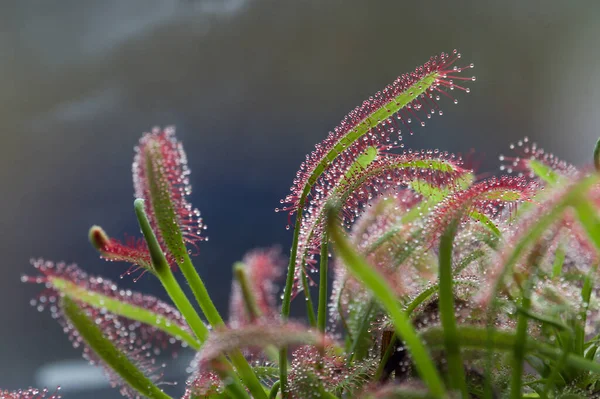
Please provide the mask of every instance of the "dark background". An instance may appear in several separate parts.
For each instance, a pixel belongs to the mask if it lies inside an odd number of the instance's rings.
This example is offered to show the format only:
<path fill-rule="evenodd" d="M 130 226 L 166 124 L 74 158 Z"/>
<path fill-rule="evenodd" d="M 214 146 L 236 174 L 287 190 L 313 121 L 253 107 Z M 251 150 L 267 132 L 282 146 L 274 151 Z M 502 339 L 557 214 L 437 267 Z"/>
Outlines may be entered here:
<path fill-rule="evenodd" d="M 117 279 L 127 266 L 100 261 L 87 242 L 87 229 L 97 222 L 113 236 L 138 232 L 132 209 L 131 159 L 140 134 L 155 125 L 176 125 L 189 157 L 194 191 L 191 202 L 203 212 L 211 241 L 202 244 L 196 263 L 220 310 L 226 312 L 232 264 L 250 248 L 280 243 L 287 253 L 291 239 L 286 216 L 272 212 L 286 194 L 302 158 L 357 104 L 404 72 L 410 71 L 434 54 L 459 48 L 465 65 L 474 61 L 477 80 L 470 95 L 458 94 L 459 106 L 441 100 L 444 113 L 404 140 L 408 148 L 435 148 L 464 153 L 475 147 L 483 156 L 482 170 L 496 172 L 498 154 L 508 151 L 509 143 L 527 135 L 550 151 L 577 164 L 588 163 L 598 132 L 600 97 L 600 1 L 416 1 L 120 0 L 65 0 L 58 2 L 23 0 L 0 6 L 0 246 L 2 257 L 0 281 L 0 387 L 8 389 L 61 382 L 66 398 L 78 398 L 77 382 L 90 386 L 94 370 L 63 362 L 80 357 L 47 313 L 40 314 L 28 304 L 41 287 L 20 284 L 20 275 L 33 272 L 27 261 L 31 256 L 75 262 L 90 272 Z M 161 293 L 158 282 L 147 276 L 135 284 L 125 278 L 120 284 L 145 292 Z M 168 377 L 183 382 L 182 371 L 188 358 L 184 356 Z M 117 391 L 98 391 L 93 397 L 118 397 Z"/>

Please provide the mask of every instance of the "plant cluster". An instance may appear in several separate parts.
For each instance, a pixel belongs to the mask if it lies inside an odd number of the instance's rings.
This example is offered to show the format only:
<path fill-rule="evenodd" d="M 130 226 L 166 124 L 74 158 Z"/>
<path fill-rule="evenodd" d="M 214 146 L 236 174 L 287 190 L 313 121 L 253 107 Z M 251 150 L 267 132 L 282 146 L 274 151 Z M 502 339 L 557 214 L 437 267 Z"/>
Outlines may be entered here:
<path fill-rule="evenodd" d="M 444 97 L 457 104 L 456 92 L 469 92 L 468 84 L 476 79 L 466 74 L 474 65 L 462 65 L 457 51 L 432 58 L 413 72 L 404 75 L 351 111 L 302 164 L 279 211 L 295 217 L 289 261 L 275 249 L 256 249 L 235 264 L 229 318 L 222 319 L 190 257 L 205 238 L 203 218 L 188 200 L 191 190 L 186 155 L 172 128 L 145 133 L 136 148 L 133 169 L 135 196 L 134 208 L 143 237 L 117 240 L 95 225 L 88 237 L 103 259 L 132 264 L 128 272 L 159 279 L 173 303 L 124 289 L 101 277 L 91 276 L 76 266 L 37 259 L 31 261 L 38 274 L 23 277 L 24 282 L 43 284 L 44 289 L 33 302 L 40 310 L 48 309 L 86 359 L 104 368 L 112 384 L 127 398 L 169 399 L 160 387 L 163 367 L 154 360 L 161 351 L 184 346 L 196 351 L 184 398 L 297 398 L 583 398 L 600 396 L 599 315 L 596 284 L 600 245 L 600 157 L 594 153 L 595 167 L 579 169 L 555 158 L 525 139 L 512 146 L 512 155 L 500 157 L 505 176 L 480 179 L 462 158 L 437 150 L 417 151 L 403 150 L 402 133 L 438 114 Z M 0 393 L 2 398 L 57 398 L 59 393 L 33 390 Z M 290 301 L 300 296 L 306 302 L 306 321 L 290 320 Z M 200 315 L 173 275 L 182 272 L 200 309 Z M 281 297 L 277 283 L 287 267 L 287 272 Z"/>

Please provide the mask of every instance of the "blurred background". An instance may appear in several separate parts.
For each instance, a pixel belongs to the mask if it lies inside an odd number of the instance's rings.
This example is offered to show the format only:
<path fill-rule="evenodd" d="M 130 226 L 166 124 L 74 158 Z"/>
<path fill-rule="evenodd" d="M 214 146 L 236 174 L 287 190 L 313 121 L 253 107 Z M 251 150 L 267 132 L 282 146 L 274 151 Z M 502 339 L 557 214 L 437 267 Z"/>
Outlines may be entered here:
<path fill-rule="evenodd" d="M 529 0 L 421 1 L 129 0 L 64 0 L 60 2 L 22 0 L 0 5 L 0 246 L 2 258 L 0 285 L 0 389 L 61 384 L 65 398 L 120 396 L 108 388 L 96 369 L 81 366 L 79 355 L 47 312 L 40 314 L 28 304 L 41 287 L 20 284 L 20 275 L 34 272 L 28 263 L 30 256 L 78 263 L 85 270 L 117 280 L 122 286 L 160 295 L 159 283 L 147 275 L 136 283 L 118 277 L 128 266 L 102 262 L 87 241 L 87 230 L 93 224 L 101 224 L 113 237 L 138 231 L 132 208 L 133 193 L 130 173 L 133 148 L 142 132 L 156 125 L 175 125 L 188 153 L 194 190 L 191 202 L 200 209 L 208 225 L 209 242 L 202 244 L 195 261 L 220 310 L 226 313 L 232 263 L 253 247 L 280 244 L 287 254 L 291 240 L 285 215 L 273 211 L 285 195 L 303 158 L 356 104 L 438 52 L 460 48 L 463 64 L 474 63 L 477 82 L 470 84 L 471 94 L 458 93 L 459 105 L 442 100 L 443 117 L 436 116 L 404 141 L 407 148 L 436 148 L 464 154 L 475 148 L 481 156 L 481 171 L 497 172 L 498 154 L 508 152 L 509 143 L 528 136 L 553 153 L 576 164 L 590 163 L 593 146 L 599 135 L 600 109 L 600 1 Z M 165 378 L 180 385 L 167 388 L 177 395 L 182 392 L 189 355 L 182 355 Z"/>

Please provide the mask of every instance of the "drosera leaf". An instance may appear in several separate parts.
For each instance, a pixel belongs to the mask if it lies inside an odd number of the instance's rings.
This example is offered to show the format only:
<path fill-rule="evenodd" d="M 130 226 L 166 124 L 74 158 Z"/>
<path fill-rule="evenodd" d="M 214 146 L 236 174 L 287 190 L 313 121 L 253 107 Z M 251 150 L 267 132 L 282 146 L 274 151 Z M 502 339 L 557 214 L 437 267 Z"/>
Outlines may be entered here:
<path fill-rule="evenodd" d="M 457 88 L 469 93 L 468 89 L 454 83 L 454 81 L 474 81 L 475 77 L 469 78 L 457 75 L 464 69 L 473 68 L 473 63 L 464 68 L 449 68 L 461 55 L 454 49 L 452 57 L 442 53 L 439 57 L 433 57 L 424 65 L 413 72 L 399 77 L 395 82 L 351 112 L 323 143 L 317 145 L 315 151 L 309 155 L 301 166 L 291 188 L 291 192 L 282 202 L 288 205 L 281 210 L 291 213 L 296 212 L 296 218 L 281 312 L 282 318 L 287 319 L 290 313 L 292 293 L 295 281 L 300 230 L 303 222 L 303 208 L 314 186 L 326 170 L 336 166 L 338 170 L 345 170 L 359 156 L 363 148 L 374 145 L 389 145 L 386 140 L 395 128 L 394 116 L 404 122 L 411 122 L 408 115 L 417 117 L 415 112 L 432 103 L 436 109 L 439 98 L 433 94 L 440 93 L 452 98 L 445 90 Z M 284 348 L 280 353 L 280 376 L 282 396 L 287 397 L 287 366 L 285 360 L 287 353 Z M 406 116 L 399 114 L 402 110 L 406 110 Z"/>
<path fill-rule="evenodd" d="M 167 128 L 163 130 L 156 128 L 150 132 L 143 135 L 137 147 L 132 168 L 136 198 L 141 198 L 145 200 L 145 210 L 154 231 L 163 250 L 169 252 L 178 263 L 187 255 L 186 242 L 193 244 L 203 240 L 202 234 L 205 226 L 198 210 L 193 209 L 187 198 L 191 192 L 191 187 L 189 183 L 189 169 L 187 165 L 187 158 L 182 145 L 176 138 L 174 128 Z"/>
<path fill-rule="evenodd" d="M 532 215 L 528 215 L 527 219 L 522 221 L 523 226 L 520 227 L 521 233 L 515 236 L 513 245 L 507 246 L 501 256 L 501 261 L 496 268 L 492 268 L 488 273 L 488 280 L 489 284 L 483 287 L 477 299 L 480 304 L 489 304 L 492 299 L 496 297 L 500 289 L 504 282 L 505 277 L 511 274 L 516 263 L 522 256 L 526 249 L 539 239 L 546 230 L 561 218 L 566 208 L 580 199 L 592 185 L 598 182 L 598 176 L 587 176 L 579 180 L 550 199 L 548 204 L 540 204 Z"/>
<path fill-rule="evenodd" d="M 522 202 L 531 201 L 537 189 L 537 185 L 521 177 L 503 176 L 499 178 L 494 177 L 477 183 L 464 190 L 454 192 L 436 205 L 434 209 L 430 212 L 424 234 L 429 243 L 434 243 L 454 220 L 462 220 L 471 214 L 480 220 L 487 221 L 482 217 L 478 217 L 478 213 L 485 215 L 496 215 L 499 207 L 508 207 L 512 209 Z"/>
<path fill-rule="evenodd" d="M 108 236 L 107 233 L 99 226 L 95 225 L 90 228 L 88 235 L 89 240 L 92 245 L 99 253 L 101 258 L 110 262 L 116 261 L 129 263 L 132 266 L 122 275 L 131 275 L 132 273 L 141 272 L 134 278 L 134 282 L 138 281 L 146 272 L 156 274 L 153 263 L 151 254 L 147 244 L 143 238 L 130 237 L 123 241 L 118 240 Z M 166 252 L 165 256 L 170 266 L 176 264 L 170 254 Z"/>
<path fill-rule="evenodd" d="M 439 310 L 441 323 L 444 330 L 445 349 L 447 358 L 450 386 L 460 391 L 463 397 L 468 397 L 466 380 L 460 346 L 457 331 L 454 300 L 452 256 L 454 240 L 459 223 L 458 218 L 450 224 L 442 235 L 440 240 L 439 251 Z"/>
<path fill-rule="evenodd" d="M 451 186 L 437 186 L 422 180 L 417 180 L 409 185 L 416 192 L 426 197 L 431 204 L 434 204 L 441 201 L 449 195 L 452 191 L 459 190 L 464 190 L 471 186 L 474 180 L 474 175 L 470 172 L 466 172 L 454 178 Z"/>
<path fill-rule="evenodd" d="M 365 149 L 364 153 L 359 156 L 356 160 L 350 167 L 346 173 L 344 177 L 339 183 L 343 185 L 349 179 L 350 179 L 366 168 L 371 163 L 376 159 L 379 154 L 378 148 L 371 146 Z"/>
<path fill-rule="evenodd" d="M 130 386 L 144 396 L 153 399 L 169 399 L 171 398 L 155 385 L 153 381 L 149 379 L 130 361 L 126 355 L 113 345 L 111 341 L 105 337 L 100 329 L 85 313 L 77 304 L 76 302 L 67 296 L 61 299 L 61 306 L 66 317 L 78 332 L 81 337 L 86 343 L 95 353 L 101 359 Z"/>
<path fill-rule="evenodd" d="M 345 173 L 356 159 L 361 156 L 368 147 L 383 145 L 389 145 L 386 139 L 392 131 L 397 130 L 393 118 L 397 117 L 403 122 L 407 122 L 420 110 L 433 104 L 433 108 L 438 108 L 434 94 L 441 93 L 449 96 L 444 90 L 457 88 L 466 91 L 467 89 L 453 82 L 473 80 L 475 79 L 457 75 L 464 69 L 473 68 L 472 64 L 464 68 L 449 68 L 460 56 L 456 49 L 451 56 L 443 53 L 438 57 L 434 57 L 413 72 L 401 76 L 393 83 L 348 114 L 337 128 L 307 157 L 306 161 L 302 164 L 289 194 L 282 202 L 288 205 L 281 210 L 297 213 L 288 274 L 290 280 L 286 283 L 282 311 L 284 317 L 288 317 L 295 273 L 298 242 L 298 237 L 302 223 L 302 210 L 309 195 L 317 182 L 327 170 L 333 169 L 338 173 Z M 404 109 L 407 114 L 399 114 Z M 285 380 L 281 382 L 285 389 Z"/>
<path fill-rule="evenodd" d="M 450 65 L 461 57 L 455 50 L 452 57 L 443 53 L 438 57 L 432 57 L 429 62 L 418 68 L 412 73 L 402 75 L 391 85 L 365 102 L 350 113 L 326 140 L 320 144 L 301 166 L 299 176 L 294 183 L 291 194 L 286 198 L 285 202 L 290 203 L 293 207 L 284 209 L 297 211 L 303 204 L 313 186 L 324 172 L 342 153 L 348 154 L 348 149 L 361 138 L 366 135 L 368 140 L 361 140 L 367 142 L 378 142 L 386 137 L 393 129 L 394 124 L 391 119 L 396 115 L 402 121 L 411 119 L 398 113 L 411 105 L 407 114 L 414 116 L 429 101 L 424 98 L 433 100 L 433 93 L 437 92 L 446 87 L 456 87 L 468 92 L 465 88 L 454 84 L 451 80 L 475 80 L 467 77 L 454 76 L 464 69 L 472 68 L 472 64 L 462 69 L 449 69 Z M 380 127 L 382 131 L 377 138 L 375 134 Z M 386 125 L 392 126 L 390 130 Z M 360 155 L 359 150 L 355 156 Z M 350 163 L 355 160 L 351 158 Z"/>
<path fill-rule="evenodd" d="M 145 201 L 137 198 L 134 202 L 134 208 L 138 221 L 138 223 L 148 246 L 152 261 L 153 269 L 168 294 L 179 310 L 184 316 L 195 334 L 200 341 L 205 341 L 208 336 L 208 328 L 202 321 L 197 313 L 183 292 L 179 284 L 175 278 L 169 266 L 164 253 L 161 248 L 158 240 L 153 231 L 144 206 Z"/>
<path fill-rule="evenodd" d="M 549 185 L 553 185 L 558 184 L 562 177 L 551 168 L 547 165 L 535 159 L 528 160 L 529 167 L 534 174 Z"/>
<path fill-rule="evenodd" d="M 595 246 L 598 252 L 600 253 L 600 218 L 598 214 L 598 210 L 594 207 L 590 201 L 583 198 L 575 200 L 573 204 L 579 221 L 586 232 L 590 240 Z"/>
<path fill-rule="evenodd" d="M 579 222 L 587 233 L 590 240 L 595 246 L 598 253 L 600 253 L 600 218 L 596 209 L 589 200 L 583 199 L 574 204 L 575 209 Z M 576 333 L 575 347 L 579 354 L 583 354 L 583 349 L 585 338 L 585 330 L 587 319 L 587 311 L 591 300 L 592 286 L 594 282 L 594 276 L 598 266 L 596 262 L 585 277 L 582 289 L 582 297 L 583 309 L 580 315 L 581 325 L 577 328 Z"/>
<path fill-rule="evenodd" d="M 321 243 L 320 236 L 324 227 L 325 206 L 327 199 L 336 197 L 342 205 L 340 209 L 341 215 L 351 215 L 347 218 L 348 224 L 352 222 L 356 214 L 360 212 L 361 206 L 369 202 L 370 198 L 380 192 L 403 185 L 408 186 L 415 182 L 421 182 L 438 187 L 452 186 L 455 178 L 460 178 L 466 171 L 456 162 L 452 158 L 438 157 L 431 154 L 409 153 L 400 155 L 384 154 L 372 160 L 364 167 L 357 167 L 350 178 L 343 177 L 341 184 L 335 184 L 333 189 L 328 191 L 323 190 L 321 198 L 311 203 L 307 210 L 307 216 L 303 219 L 297 251 L 298 255 L 298 263 L 295 271 L 297 280 L 301 271 L 311 264 L 310 255 L 319 251 Z"/>
<path fill-rule="evenodd" d="M 48 281 L 53 288 L 72 299 L 98 309 L 152 326 L 184 342 L 191 347 L 197 350 L 200 348 L 200 343 L 188 330 L 178 323 L 162 314 L 156 313 L 147 308 L 131 304 L 121 300 L 86 289 L 62 278 L 53 278 Z"/>
<path fill-rule="evenodd" d="M 375 270 L 352 248 L 337 225 L 336 227 L 338 210 L 336 204 L 330 202 L 327 217 L 327 230 L 333 242 L 337 252 L 348 268 L 350 272 L 366 286 L 379 301 L 389 314 L 396 331 L 403 339 L 407 348 L 410 352 L 417 371 L 433 395 L 442 398 L 445 394 L 445 389 L 441 378 L 427 349 L 418 336 L 408 317 L 402 309 L 395 296 L 394 291 L 383 277 Z"/>
<path fill-rule="evenodd" d="M 494 222 L 486 215 L 476 210 L 474 210 L 469 213 L 470 217 L 475 220 L 478 221 L 497 237 L 499 238 L 503 235 Z"/>
<path fill-rule="evenodd" d="M 198 348 L 200 343 L 191 332 L 184 317 L 173 307 L 155 297 L 128 290 L 119 289 L 117 285 L 105 278 L 89 275 L 74 264 L 67 264 L 63 262 L 56 263 L 42 259 L 32 259 L 31 263 L 40 274 L 33 276 L 24 275 L 21 282 L 43 284 L 45 289 L 38 299 L 31 301 L 41 310 L 47 307 L 54 309 L 52 305 L 58 301 L 61 296 L 68 296 L 77 301 L 84 310 L 99 313 L 95 320 L 102 323 L 105 332 L 122 328 L 130 334 L 142 340 L 146 346 L 152 346 L 157 351 L 175 339 L 194 348 Z"/>

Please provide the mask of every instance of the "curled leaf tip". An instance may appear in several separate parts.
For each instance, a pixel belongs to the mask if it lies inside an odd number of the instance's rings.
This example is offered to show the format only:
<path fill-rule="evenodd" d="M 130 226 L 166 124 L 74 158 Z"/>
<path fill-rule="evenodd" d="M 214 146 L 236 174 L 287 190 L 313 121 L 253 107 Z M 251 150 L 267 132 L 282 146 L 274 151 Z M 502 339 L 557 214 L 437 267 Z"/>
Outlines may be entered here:
<path fill-rule="evenodd" d="M 95 225 L 90 228 L 89 233 L 89 240 L 94 247 L 100 254 L 102 258 L 108 261 L 126 262 L 132 265 L 124 274 L 129 275 L 141 271 L 139 275 L 135 276 L 137 281 L 146 271 L 154 272 L 153 264 L 150 252 L 146 243 L 142 238 L 127 237 L 123 242 L 110 237 L 101 227 Z"/>
<path fill-rule="evenodd" d="M 107 246 L 109 242 L 109 238 L 105 232 L 100 226 L 95 225 L 90 228 L 88 236 L 89 236 L 89 240 L 92 245 L 96 250 L 100 251 Z"/>

